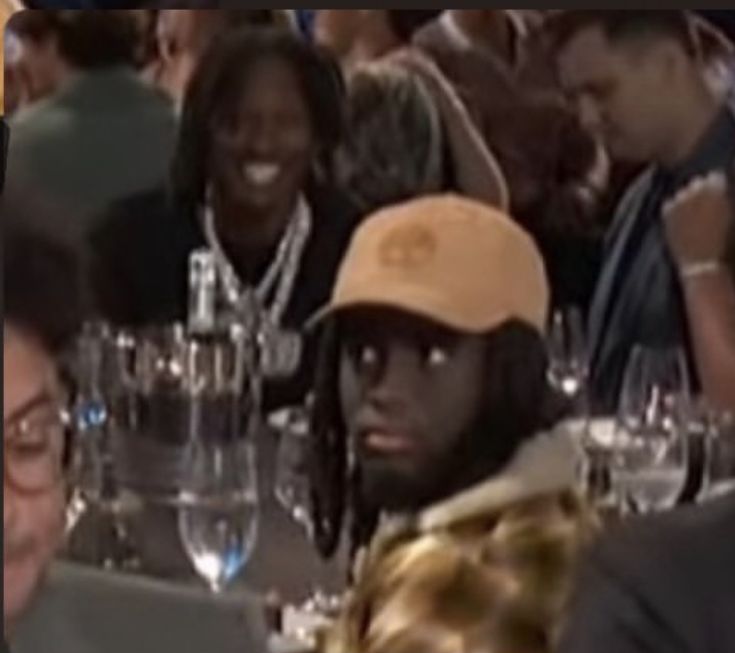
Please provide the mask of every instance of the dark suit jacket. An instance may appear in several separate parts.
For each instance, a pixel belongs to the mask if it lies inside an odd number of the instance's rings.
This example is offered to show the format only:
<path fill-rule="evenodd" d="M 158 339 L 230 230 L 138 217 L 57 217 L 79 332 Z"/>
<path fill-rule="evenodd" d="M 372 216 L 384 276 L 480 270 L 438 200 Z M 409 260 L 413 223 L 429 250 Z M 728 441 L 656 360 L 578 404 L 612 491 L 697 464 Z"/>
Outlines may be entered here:
<path fill-rule="evenodd" d="M 572 607 L 571 615 L 559 649 L 559 653 L 733 653 L 735 649 L 735 496 L 731 495 L 704 507 L 687 509 L 634 525 L 604 540 L 590 558 L 581 575 L 579 589 Z"/>
<path fill-rule="evenodd" d="M 197 218 L 175 202 L 163 187 L 115 204 L 89 236 L 88 245 L 91 262 L 88 276 L 97 313 L 113 324 L 134 327 L 185 321 L 187 313 L 188 291 L 188 257 L 192 251 L 206 244 Z M 350 200 L 342 193 L 323 187 L 316 187 L 307 192 L 314 218 L 314 226 L 304 252 L 293 295 L 284 315 L 284 327 L 300 331 L 310 317 L 328 301 L 340 262 L 359 219 L 358 212 Z M 299 402 L 311 385 L 317 339 L 311 334 L 305 339 L 306 350 L 299 373 L 295 377 L 266 386 L 266 405 L 272 408 Z"/>

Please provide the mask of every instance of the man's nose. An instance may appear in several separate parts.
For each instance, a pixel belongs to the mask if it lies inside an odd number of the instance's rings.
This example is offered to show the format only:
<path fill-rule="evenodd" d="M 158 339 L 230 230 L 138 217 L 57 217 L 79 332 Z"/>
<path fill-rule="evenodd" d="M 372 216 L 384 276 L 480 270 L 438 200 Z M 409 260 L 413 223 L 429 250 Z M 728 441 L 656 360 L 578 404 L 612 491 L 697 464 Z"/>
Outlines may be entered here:
<path fill-rule="evenodd" d="M 275 149 L 278 137 L 278 128 L 274 121 L 267 117 L 264 117 L 257 122 L 258 127 L 249 136 L 249 146 L 253 154 L 264 156 L 270 155 Z"/>
<path fill-rule="evenodd" d="M 393 346 L 385 354 L 384 361 L 379 374 L 370 392 L 371 401 L 377 405 L 399 408 L 410 402 L 412 391 L 417 382 L 419 374 L 419 366 L 416 353 L 408 347 L 398 346 Z"/>

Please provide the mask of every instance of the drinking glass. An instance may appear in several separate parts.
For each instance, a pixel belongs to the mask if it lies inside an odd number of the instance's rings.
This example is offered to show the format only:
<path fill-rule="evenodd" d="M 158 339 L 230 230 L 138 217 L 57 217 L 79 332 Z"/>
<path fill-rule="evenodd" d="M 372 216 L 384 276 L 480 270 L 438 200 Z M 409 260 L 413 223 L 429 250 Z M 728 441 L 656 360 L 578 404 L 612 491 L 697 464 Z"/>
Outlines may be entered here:
<path fill-rule="evenodd" d="M 705 502 L 735 491 L 735 415 L 731 414 L 714 416 L 706 437 L 705 450 L 705 459 L 702 490 L 698 498 L 699 502 Z"/>
<path fill-rule="evenodd" d="M 688 422 L 690 407 L 690 393 L 685 358 L 680 349 L 653 349 L 638 346 L 634 349 L 625 373 L 617 420 L 613 461 L 613 482 L 621 500 L 635 511 L 645 513 L 669 509 L 677 503 L 685 487 L 689 463 Z"/>
<path fill-rule="evenodd" d="M 209 441 L 204 435 L 191 443 L 179 501 L 179 532 L 184 548 L 196 571 L 214 593 L 220 593 L 235 579 L 250 559 L 256 543 L 258 519 L 258 501 L 254 447 L 249 441 L 235 440 L 231 442 Z"/>
<path fill-rule="evenodd" d="M 584 398 L 589 374 L 589 361 L 584 332 L 584 324 L 581 311 L 575 307 L 567 307 L 553 312 L 547 339 L 547 344 L 549 360 L 548 377 L 551 385 L 577 405 Z"/>
<path fill-rule="evenodd" d="M 309 443 L 309 419 L 308 410 L 304 407 L 296 407 L 283 410 L 270 423 L 278 430 L 279 440 L 276 462 L 275 485 L 275 496 L 279 503 L 295 522 L 304 528 L 311 539 L 312 533 L 310 502 L 310 481 L 308 471 Z"/>

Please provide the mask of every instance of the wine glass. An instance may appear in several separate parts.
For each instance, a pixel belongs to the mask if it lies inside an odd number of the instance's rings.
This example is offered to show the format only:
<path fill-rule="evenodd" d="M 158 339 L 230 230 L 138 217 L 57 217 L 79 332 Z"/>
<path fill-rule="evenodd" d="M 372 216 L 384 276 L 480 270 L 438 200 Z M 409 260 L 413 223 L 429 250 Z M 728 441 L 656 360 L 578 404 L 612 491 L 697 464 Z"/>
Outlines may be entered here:
<path fill-rule="evenodd" d="M 89 528 L 94 528 L 93 537 L 97 540 L 94 558 L 106 568 L 134 568 L 137 564 L 137 556 L 127 529 L 126 516 L 134 507 L 121 492 L 116 478 L 113 452 L 110 445 L 115 423 L 113 406 L 118 382 L 113 343 L 115 334 L 109 325 L 100 321 L 86 322 L 76 343 L 72 364 L 75 369 L 76 391 L 71 413 L 71 426 L 74 432 L 74 444 L 72 448 L 69 479 L 72 490 L 67 508 L 67 534 L 71 535 L 87 514 L 90 522 L 81 528 L 80 537 L 69 539 L 87 550 L 83 542 L 90 534 Z"/>
<path fill-rule="evenodd" d="M 617 419 L 613 460 L 613 483 L 623 504 L 643 513 L 665 510 L 674 506 L 680 498 L 686 484 L 689 462 L 688 421 L 690 409 L 690 394 L 685 357 L 680 349 L 655 349 L 636 346 L 633 351 L 625 373 Z"/>
<path fill-rule="evenodd" d="M 69 479 L 72 490 L 67 509 L 67 533 L 72 532 L 90 506 L 100 501 L 102 492 L 104 466 L 103 462 L 105 433 L 109 418 L 106 398 L 104 394 L 102 379 L 105 346 L 108 336 L 108 330 L 105 324 L 97 322 L 87 322 L 83 326 L 72 353 L 71 365 L 77 387 L 70 413 L 70 427 L 74 434 Z"/>
<path fill-rule="evenodd" d="M 311 507 L 311 484 L 308 466 L 310 451 L 310 415 L 314 397 L 308 396 L 304 404 L 283 409 L 270 416 L 268 424 L 279 433 L 279 443 L 277 452 L 274 494 L 278 502 L 295 523 L 303 528 L 309 541 L 313 540 L 313 527 Z M 325 619 L 332 618 L 338 613 L 342 603 L 342 596 L 329 594 L 319 583 L 313 583 L 310 594 L 300 606 L 289 608 L 311 623 L 320 624 Z M 311 641 L 308 635 L 304 641 Z"/>
<path fill-rule="evenodd" d="M 203 438 L 197 438 L 190 445 L 186 471 L 179 499 L 179 532 L 184 548 L 196 571 L 206 582 L 213 593 L 221 593 L 238 575 L 250 559 L 256 543 L 258 520 L 258 497 L 254 447 L 248 440 L 224 441 L 207 441 Z"/>
<path fill-rule="evenodd" d="M 309 419 L 308 410 L 304 407 L 294 407 L 282 410 L 270 420 L 279 433 L 279 441 L 276 462 L 275 485 L 274 491 L 278 502 L 294 521 L 305 529 L 310 539 L 312 535 L 312 526 L 310 505 L 310 481 L 308 473 L 309 439 Z"/>
<path fill-rule="evenodd" d="M 705 459 L 702 489 L 698 498 L 698 502 L 705 502 L 735 491 L 735 415 L 731 414 L 714 416 L 708 430 L 705 446 Z"/>
<path fill-rule="evenodd" d="M 567 307 L 555 311 L 552 316 L 547 338 L 547 346 L 549 359 L 548 378 L 552 386 L 577 405 L 584 398 L 589 372 L 589 361 L 584 332 L 584 325 L 581 311 L 576 307 Z"/>

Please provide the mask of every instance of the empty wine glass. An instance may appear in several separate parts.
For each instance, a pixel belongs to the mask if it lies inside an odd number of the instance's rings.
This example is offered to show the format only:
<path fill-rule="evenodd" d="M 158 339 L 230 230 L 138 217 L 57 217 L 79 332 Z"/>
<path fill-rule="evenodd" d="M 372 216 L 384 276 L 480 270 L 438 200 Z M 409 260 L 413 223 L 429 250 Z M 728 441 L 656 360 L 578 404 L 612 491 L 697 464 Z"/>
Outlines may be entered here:
<path fill-rule="evenodd" d="M 684 355 L 679 349 L 655 349 L 635 347 L 625 373 L 617 420 L 613 461 L 613 482 L 621 500 L 636 511 L 644 513 L 669 509 L 678 502 L 686 483 L 689 460 L 688 433 L 687 425 L 690 406 L 690 391 Z"/>
<path fill-rule="evenodd" d="M 548 376 L 551 385 L 577 405 L 584 398 L 589 372 L 589 361 L 584 331 L 584 324 L 581 311 L 575 307 L 568 307 L 553 312 L 547 338 L 547 346 L 549 359 Z"/>
<path fill-rule="evenodd" d="M 309 439 L 309 420 L 308 409 L 304 407 L 293 407 L 280 412 L 270 423 L 279 431 L 279 442 L 276 462 L 275 495 L 280 504 L 293 520 L 305 529 L 310 538 L 312 527 L 310 504 L 310 482 L 308 473 Z"/>
<path fill-rule="evenodd" d="M 190 444 L 185 476 L 179 499 L 179 531 L 184 548 L 196 571 L 207 583 L 213 593 L 220 593 L 236 578 L 252 556 L 257 537 L 258 515 L 258 497 L 254 447 L 248 440 L 214 441 L 198 438 Z"/>
<path fill-rule="evenodd" d="M 711 500 L 735 491 L 735 416 L 731 414 L 714 416 L 707 434 L 705 446 L 705 459 L 702 490 L 698 498 L 700 502 Z"/>

